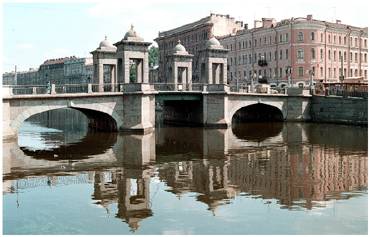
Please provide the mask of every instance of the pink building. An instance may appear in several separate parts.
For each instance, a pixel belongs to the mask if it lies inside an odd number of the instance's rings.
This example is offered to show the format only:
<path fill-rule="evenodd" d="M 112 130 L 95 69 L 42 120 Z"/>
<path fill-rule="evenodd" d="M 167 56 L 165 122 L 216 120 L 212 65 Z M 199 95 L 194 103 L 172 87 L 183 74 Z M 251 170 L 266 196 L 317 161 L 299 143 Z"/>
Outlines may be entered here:
<path fill-rule="evenodd" d="M 360 82 L 367 81 L 368 75 L 367 57 L 368 47 L 367 43 L 368 33 L 368 28 L 361 28 L 343 24 L 338 20 L 334 23 L 312 19 L 312 15 L 307 15 L 307 18 L 293 18 L 284 20 L 277 22 L 272 18 L 262 18 L 262 21 L 255 21 L 254 28 L 250 29 L 246 28 L 238 31 L 234 34 L 218 37 L 222 45 L 229 50 L 228 65 L 228 79 L 231 84 L 245 84 L 250 82 L 254 71 L 258 77 L 264 77 L 270 82 L 274 82 L 278 84 L 287 83 L 288 77 L 286 71 L 287 67 L 291 67 L 291 76 L 293 84 L 308 84 L 310 79 L 310 71 L 314 72 L 313 79 L 328 82 L 338 82 L 342 71 L 341 60 L 343 56 L 343 75 L 347 81 Z"/>

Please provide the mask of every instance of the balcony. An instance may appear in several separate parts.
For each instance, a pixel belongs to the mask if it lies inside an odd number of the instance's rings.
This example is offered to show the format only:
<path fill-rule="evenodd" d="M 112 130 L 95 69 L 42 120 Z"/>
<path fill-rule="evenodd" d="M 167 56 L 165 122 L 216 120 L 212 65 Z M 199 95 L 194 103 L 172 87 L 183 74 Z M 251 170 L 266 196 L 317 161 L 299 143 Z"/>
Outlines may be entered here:
<path fill-rule="evenodd" d="M 258 64 L 260 67 L 264 67 L 268 65 L 267 61 L 265 60 L 267 59 L 260 59 L 258 60 Z"/>

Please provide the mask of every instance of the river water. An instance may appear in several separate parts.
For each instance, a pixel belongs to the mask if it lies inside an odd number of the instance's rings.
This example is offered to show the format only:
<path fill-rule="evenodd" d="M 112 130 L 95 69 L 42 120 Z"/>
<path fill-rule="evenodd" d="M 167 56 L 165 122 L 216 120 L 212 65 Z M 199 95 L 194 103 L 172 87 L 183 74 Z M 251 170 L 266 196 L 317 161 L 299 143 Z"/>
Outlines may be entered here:
<path fill-rule="evenodd" d="M 92 132 L 87 129 L 87 119 L 77 112 L 67 110 L 44 113 L 24 122 L 17 141 L 3 141 L 3 234 L 368 234 L 367 151 L 367 127 L 323 124 L 297 123 L 260 123 L 234 124 L 232 128 L 224 130 L 183 127 L 167 127 L 159 124 L 154 133 L 145 135 L 134 135 Z"/>

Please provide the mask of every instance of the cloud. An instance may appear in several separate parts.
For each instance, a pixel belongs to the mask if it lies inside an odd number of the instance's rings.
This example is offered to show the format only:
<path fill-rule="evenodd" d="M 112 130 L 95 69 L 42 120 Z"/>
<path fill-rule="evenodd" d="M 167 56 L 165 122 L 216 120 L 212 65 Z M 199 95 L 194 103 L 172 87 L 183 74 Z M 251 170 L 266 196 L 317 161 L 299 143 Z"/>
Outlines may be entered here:
<path fill-rule="evenodd" d="M 18 49 L 25 50 L 34 48 L 33 44 L 29 43 L 20 43 L 16 45 L 17 50 Z"/>

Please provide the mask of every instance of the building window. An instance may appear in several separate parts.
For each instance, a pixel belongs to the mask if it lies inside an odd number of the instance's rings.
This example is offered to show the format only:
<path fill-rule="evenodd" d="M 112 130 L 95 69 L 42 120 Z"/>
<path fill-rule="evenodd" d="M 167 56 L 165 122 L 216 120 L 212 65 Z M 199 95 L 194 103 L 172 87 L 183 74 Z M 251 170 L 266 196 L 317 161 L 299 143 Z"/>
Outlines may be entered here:
<path fill-rule="evenodd" d="M 358 75 L 358 71 L 359 70 L 355 69 L 355 77 L 359 76 Z"/>
<path fill-rule="evenodd" d="M 351 51 L 350 56 L 350 62 L 354 61 L 353 60 L 353 53 Z"/>
<path fill-rule="evenodd" d="M 333 73 L 335 75 L 333 75 L 335 79 L 337 77 L 336 72 L 336 68 L 333 68 Z"/>
<path fill-rule="evenodd" d="M 328 59 L 331 60 L 331 50 L 328 50 Z"/>
<path fill-rule="evenodd" d="M 339 38 L 339 44 L 342 44 L 342 40 L 340 39 L 342 39 L 340 35 Z"/>
<path fill-rule="evenodd" d="M 333 60 L 336 61 L 336 56 L 337 58 L 336 52 L 334 49 L 333 56 Z"/>
<path fill-rule="evenodd" d="M 322 61 L 323 57 L 323 49 L 320 49 L 320 58 Z"/>
<path fill-rule="evenodd" d="M 320 41 L 323 42 L 323 33 L 321 33 L 320 36 Z"/>
<path fill-rule="evenodd" d="M 367 48 L 367 41 L 368 40 L 364 39 L 364 47 Z"/>
<path fill-rule="evenodd" d="M 354 38 L 350 37 L 350 46 L 353 46 L 353 39 Z"/>
<path fill-rule="evenodd" d="M 303 77 L 304 75 L 304 68 L 303 67 L 299 67 L 298 70 L 298 75 L 299 77 Z"/>
<path fill-rule="evenodd" d="M 367 63 L 367 55 L 368 54 L 364 53 L 364 62 Z"/>
<path fill-rule="evenodd" d="M 334 35 L 333 38 L 333 43 L 336 44 L 336 35 Z"/>
<path fill-rule="evenodd" d="M 345 36 L 343 39 L 344 42 L 342 43 L 347 44 L 347 38 Z"/>
<path fill-rule="evenodd" d="M 350 77 L 353 77 L 353 69 L 350 69 Z"/>
<path fill-rule="evenodd" d="M 311 32 L 311 40 L 314 41 L 315 39 L 315 33 L 313 32 Z"/>
<path fill-rule="evenodd" d="M 313 47 L 311 50 L 311 57 L 313 61 L 315 58 L 315 50 Z"/>
<path fill-rule="evenodd" d="M 320 67 L 320 76 L 323 77 L 323 67 Z"/>
<path fill-rule="evenodd" d="M 328 42 L 331 43 L 331 35 L 329 33 L 328 38 Z"/>
<path fill-rule="evenodd" d="M 286 49 L 285 54 L 286 57 L 284 58 L 288 59 L 289 55 L 289 51 L 290 50 Z"/>
<path fill-rule="evenodd" d="M 304 50 L 302 49 L 298 49 L 297 54 L 297 58 L 300 59 L 304 59 Z"/>
<path fill-rule="evenodd" d="M 282 68 L 280 68 L 279 71 L 279 76 L 281 79 L 282 75 Z"/>
<path fill-rule="evenodd" d="M 346 77 L 347 77 L 347 70 L 348 69 L 344 68 L 344 72 L 343 76 Z"/>
<path fill-rule="evenodd" d="M 304 41 L 303 40 L 303 36 L 304 38 L 303 32 L 299 32 L 298 35 L 297 41 L 300 42 Z"/>
<path fill-rule="evenodd" d="M 328 68 L 329 78 L 331 78 L 332 77 L 331 68 Z"/>
<path fill-rule="evenodd" d="M 273 60 L 272 59 L 272 54 L 273 53 L 269 52 L 269 61 Z"/>
<path fill-rule="evenodd" d="M 345 51 L 344 54 L 343 61 L 346 62 L 347 60 L 347 55 Z"/>
<path fill-rule="evenodd" d="M 288 33 L 286 33 L 285 36 L 285 42 L 288 42 Z"/>
<path fill-rule="evenodd" d="M 282 50 L 280 50 L 279 55 L 279 59 L 281 60 L 283 56 L 282 57 L 283 53 Z"/>
<path fill-rule="evenodd" d="M 364 79 L 367 79 L 367 70 L 364 70 Z"/>
<path fill-rule="evenodd" d="M 355 39 L 355 47 L 359 46 L 358 45 L 358 41 L 356 37 Z"/>
<path fill-rule="evenodd" d="M 249 42 L 249 47 L 250 49 L 252 45 L 250 39 Z"/>
<path fill-rule="evenodd" d="M 283 41 L 283 35 L 281 33 L 279 36 L 279 42 L 282 43 Z"/>
<path fill-rule="evenodd" d="M 342 53 L 343 52 L 339 51 L 339 61 L 343 60 L 342 59 Z"/>
<path fill-rule="evenodd" d="M 357 64 L 358 60 L 358 55 L 359 54 L 355 53 L 355 61 Z"/>

